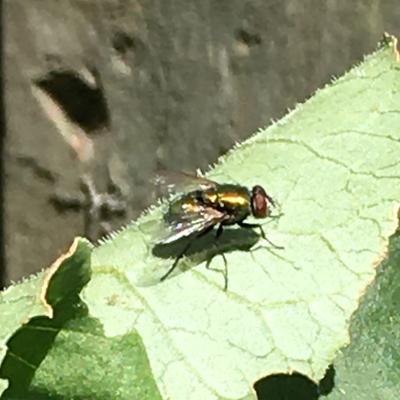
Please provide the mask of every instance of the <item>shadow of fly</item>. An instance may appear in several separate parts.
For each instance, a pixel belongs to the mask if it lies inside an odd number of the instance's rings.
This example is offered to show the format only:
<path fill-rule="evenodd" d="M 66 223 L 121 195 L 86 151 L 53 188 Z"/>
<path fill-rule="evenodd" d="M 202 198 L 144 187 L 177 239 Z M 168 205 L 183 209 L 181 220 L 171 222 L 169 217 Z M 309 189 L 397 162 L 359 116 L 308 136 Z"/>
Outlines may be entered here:
<path fill-rule="evenodd" d="M 194 245 L 211 231 L 216 230 L 212 245 L 216 246 L 223 232 L 225 227 L 234 225 L 251 230 L 258 229 L 262 238 L 275 248 L 282 249 L 282 247 L 275 245 L 267 238 L 261 224 L 244 222 L 248 216 L 252 216 L 258 219 L 270 217 L 271 207 L 275 206 L 273 199 L 268 195 L 262 186 L 256 184 L 252 189 L 236 184 L 220 184 L 203 177 L 193 176 L 185 174 L 164 174 L 157 177 L 155 182 L 159 185 L 164 185 L 169 192 L 182 192 L 171 199 L 168 209 L 163 216 L 166 229 L 166 235 L 156 243 L 153 253 L 159 253 L 161 247 L 173 245 L 179 242 L 185 242 L 180 248 L 173 263 L 160 280 L 164 281 L 174 271 L 182 257 L 190 253 Z M 225 264 L 225 271 L 227 268 L 227 263 L 224 253 L 220 252 Z M 225 275 L 225 291 L 227 288 L 227 279 Z M 206 266 L 211 269 L 210 264 L 209 260 Z"/>

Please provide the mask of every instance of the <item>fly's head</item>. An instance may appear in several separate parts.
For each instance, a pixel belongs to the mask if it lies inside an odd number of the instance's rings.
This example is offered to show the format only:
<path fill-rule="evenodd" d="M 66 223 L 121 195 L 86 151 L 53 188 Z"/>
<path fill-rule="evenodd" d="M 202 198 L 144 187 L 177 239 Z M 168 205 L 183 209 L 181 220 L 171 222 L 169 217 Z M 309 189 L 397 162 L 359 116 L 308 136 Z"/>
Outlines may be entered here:
<path fill-rule="evenodd" d="M 251 207 L 252 213 L 255 218 L 265 218 L 269 216 L 271 206 L 275 206 L 273 199 L 267 194 L 263 187 L 259 185 L 255 185 L 252 189 L 251 196 Z"/>

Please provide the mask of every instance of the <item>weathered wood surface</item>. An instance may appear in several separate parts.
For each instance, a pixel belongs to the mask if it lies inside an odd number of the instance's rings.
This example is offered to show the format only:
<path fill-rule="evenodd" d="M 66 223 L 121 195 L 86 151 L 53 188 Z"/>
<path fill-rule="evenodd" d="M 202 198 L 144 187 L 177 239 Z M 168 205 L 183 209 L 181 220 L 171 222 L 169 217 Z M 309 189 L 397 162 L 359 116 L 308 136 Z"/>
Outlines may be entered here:
<path fill-rule="evenodd" d="M 125 217 L 111 218 L 110 225 L 114 227 L 134 217 L 152 201 L 149 180 L 156 169 L 189 170 L 204 168 L 233 145 L 270 121 L 283 115 L 286 109 L 307 98 L 333 75 L 340 74 L 372 50 L 384 31 L 399 35 L 400 8 L 395 0 L 368 2 L 269 0 L 160 0 L 148 1 L 126 0 L 73 0 L 65 1 L 43 0 L 5 0 L 3 5 L 6 126 L 4 163 L 6 184 L 4 219 L 6 242 L 7 280 L 14 280 L 46 266 L 65 248 L 75 235 L 83 234 L 84 222 L 82 211 L 59 211 L 50 200 L 56 192 L 79 193 L 79 179 L 84 173 L 91 176 L 98 190 L 105 191 L 110 180 L 121 188 L 129 204 Z M 67 78 L 58 82 L 65 97 L 58 108 L 41 91 L 60 71 L 67 72 Z M 106 107 L 96 97 L 84 96 L 73 78 L 105 99 Z M 75 120 L 65 117 L 71 104 L 75 111 Z"/>

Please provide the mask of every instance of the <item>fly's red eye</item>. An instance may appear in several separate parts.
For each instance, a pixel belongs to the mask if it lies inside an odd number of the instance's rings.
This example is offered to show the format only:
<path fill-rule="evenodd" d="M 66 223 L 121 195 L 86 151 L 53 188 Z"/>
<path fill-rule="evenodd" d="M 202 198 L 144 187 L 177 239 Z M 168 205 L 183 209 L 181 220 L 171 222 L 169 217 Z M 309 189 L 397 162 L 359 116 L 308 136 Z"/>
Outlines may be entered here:
<path fill-rule="evenodd" d="M 268 205 L 268 201 L 271 200 L 270 198 L 262 187 L 258 185 L 257 185 L 253 187 L 252 192 L 251 206 L 254 217 L 259 218 L 266 218 L 269 212 Z M 272 205 L 272 200 L 271 203 Z"/>

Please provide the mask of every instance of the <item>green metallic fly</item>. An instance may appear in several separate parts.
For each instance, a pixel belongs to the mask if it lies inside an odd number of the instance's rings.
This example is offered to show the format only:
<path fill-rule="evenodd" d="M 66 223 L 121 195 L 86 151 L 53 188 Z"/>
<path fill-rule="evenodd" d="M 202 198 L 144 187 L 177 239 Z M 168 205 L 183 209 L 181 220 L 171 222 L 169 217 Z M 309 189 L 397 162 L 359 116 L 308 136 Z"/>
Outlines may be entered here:
<path fill-rule="evenodd" d="M 204 177 L 192 176 L 184 173 L 174 175 L 171 181 L 171 174 L 157 176 L 156 182 L 167 185 L 169 191 L 183 192 L 178 197 L 174 197 L 170 202 L 169 207 L 164 215 L 164 219 L 168 232 L 165 238 L 158 241 L 157 245 L 168 245 L 184 238 L 191 238 L 177 256 L 174 262 L 167 272 L 161 278 L 162 282 L 173 272 L 181 258 L 188 252 L 195 240 L 217 227 L 216 232 L 216 239 L 220 237 L 225 226 L 236 224 L 243 228 L 258 228 L 263 239 L 267 241 L 275 248 L 283 248 L 274 244 L 267 238 L 261 225 L 244 222 L 249 215 L 259 219 L 269 217 L 271 208 L 275 206 L 275 202 L 266 192 L 262 186 L 256 184 L 252 189 L 236 184 L 220 184 Z"/>

